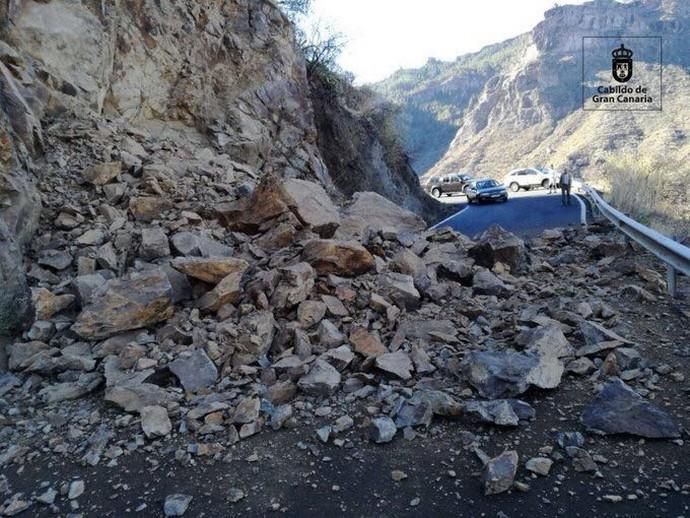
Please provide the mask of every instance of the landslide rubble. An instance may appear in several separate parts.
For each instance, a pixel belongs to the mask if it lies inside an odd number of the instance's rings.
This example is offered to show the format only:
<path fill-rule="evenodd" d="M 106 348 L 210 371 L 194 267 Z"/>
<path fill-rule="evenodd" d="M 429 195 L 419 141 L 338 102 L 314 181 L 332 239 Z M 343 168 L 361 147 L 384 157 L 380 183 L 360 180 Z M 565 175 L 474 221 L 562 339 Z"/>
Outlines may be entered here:
<path fill-rule="evenodd" d="M 588 388 L 591 404 L 580 411 L 584 432 L 629 434 L 642 437 L 679 439 L 683 432 L 677 414 L 652 400 L 660 376 L 684 377 L 667 365 L 656 365 L 639 352 L 634 335 L 606 300 L 619 294 L 619 279 L 635 276 L 660 297 L 655 271 L 619 252 L 617 237 L 602 228 L 553 230 L 528 243 L 496 226 L 472 240 L 449 229 L 414 230 L 414 214 L 387 205 L 383 222 L 371 218 L 346 240 L 336 237 L 353 209 L 337 206 L 317 184 L 301 181 L 299 195 L 291 195 L 291 182 L 267 174 L 252 193 L 238 200 L 197 206 L 186 201 L 203 198 L 205 183 L 189 187 L 184 198 L 171 197 L 167 208 L 144 220 L 136 217 L 125 197 L 109 205 L 105 187 L 119 185 L 130 196 L 148 188 L 144 177 L 122 172 L 101 186 L 75 181 L 68 197 L 49 187 L 44 193 L 52 214 L 69 212 L 79 223 L 68 229 L 47 215 L 31 248 L 31 287 L 35 311 L 32 327 L 7 347 L 9 372 L 1 375 L 4 449 L 0 454 L 3 467 L 30 459 L 35 444 L 88 465 L 120 462 L 126 443 L 151 444 L 169 452 L 183 465 L 200 456 L 221 461 L 235 443 L 289 428 L 311 427 L 318 418 L 332 421 L 312 433 L 319 442 L 344 445 L 356 440 L 350 433 L 361 430 L 365 441 L 384 443 L 426 432 L 438 420 L 451 420 L 470 429 L 539 427 L 540 415 L 530 403 L 535 394 L 549 394 L 576 380 Z M 511 490 L 524 452 L 506 451 L 492 460 L 473 439 L 466 446 L 481 459 L 486 495 Z M 577 471 L 599 469 L 582 443 L 565 452 Z M 527 470 L 548 477 L 549 466 L 538 458 L 530 460 Z M 602 258 L 582 267 L 594 255 Z M 46 418 L 58 425 L 45 428 Z"/>

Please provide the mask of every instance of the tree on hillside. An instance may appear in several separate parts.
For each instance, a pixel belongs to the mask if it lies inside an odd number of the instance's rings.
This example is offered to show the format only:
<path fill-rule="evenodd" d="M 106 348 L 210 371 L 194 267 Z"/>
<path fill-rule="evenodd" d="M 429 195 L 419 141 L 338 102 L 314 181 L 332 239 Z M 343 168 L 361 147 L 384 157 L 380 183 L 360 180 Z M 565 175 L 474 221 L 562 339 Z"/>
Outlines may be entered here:
<path fill-rule="evenodd" d="M 337 59 L 341 54 L 346 42 L 344 35 L 336 31 L 329 27 L 324 27 L 322 24 L 318 23 L 310 28 L 309 34 L 302 30 L 297 33 L 298 43 L 304 54 L 306 60 L 309 74 L 320 71 L 340 72 L 339 68 L 337 64 Z"/>

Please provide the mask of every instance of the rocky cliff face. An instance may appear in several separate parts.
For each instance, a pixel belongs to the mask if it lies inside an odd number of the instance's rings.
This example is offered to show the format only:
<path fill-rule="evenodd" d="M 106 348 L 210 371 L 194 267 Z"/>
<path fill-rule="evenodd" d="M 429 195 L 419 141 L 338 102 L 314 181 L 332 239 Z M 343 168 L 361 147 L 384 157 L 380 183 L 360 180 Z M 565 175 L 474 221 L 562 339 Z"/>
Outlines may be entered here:
<path fill-rule="evenodd" d="M 187 0 L 135 1 L 3 0 L 0 4 L 0 95 L 3 111 L 1 139 L 3 150 L 0 190 L 2 229 L 0 238 L 11 244 L 1 259 L 3 277 L 21 279 L 18 249 L 28 243 L 37 225 L 40 205 L 36 184 L 46 205 L 39 243 L 32 246 L 32 254 L 73 240 L 81 223 L 106 212 L 108 224 L 130 213 L 139 217 L 148 210 L 152 219 L 177 202 L 210 215 L 213 203 L 235 199 L 249 193 L 263 174 L 271 171 L 287 178 L 305 178 L 321 183 L 332 196 L 340 195 L 322 155 L 304 60 L 294 44 L 294 32 L 288 20 L 271 0 L 213 0 L 197 2 Z M 394 166 L 381 168 L 363 182 L 354 176 L 348 183 L 348 193 L 376 184 L 375 174 L 382 173 L 379 191 L 421 211 L 421 190 L 408 187 L 407 171 Z M 379 147 L 378 141 L 363 130 L 360 150 Z M 62 230 L 68 234 L 53 233 L 52 224 L 63 213 Z M 131 256 L 116 268 L 121 274 L 132 262 Z M 161 198 L 151 207 L 151 200 L 137 201 L 140 196 Z M 26 285 L 19 279 L 16 290 L 26 295 Z M 83 188 L 85 183 L 98 186 L 96 193 Z M 3 302 L 10 307 L 15 295 L 9 295 Z M 8 330 L 10 324 L 3 324 L 0 333 Z"/>
<path fill-rule="evenodd" d="M 687 45 L 690 28 L 687 5 L 681 2 L 649 0 L 621 3 L 611 0 L 598 0 L 581 5 L 555 7 L 545 13 L 545 19 L 529 33 L 521 37 L 523 44 L 507 60 L 494 53 L 492 60 L 504 64 L 495 67 L 468 107 L 461 97 L 456 104 L 465 109 L 459 129 L 445 154 L 427 174 L 434 175 L 466 170 L 482 175 L 501 177 L 514 167 L 552 164 L 582 173 L 606 160 L 609 154 L 620 151 L 667 155 L 684 161 L 690 151 L 685 136 L 690 131 L 683 93 L 689 79 Z M 664 109 L 662 113 L 626 112 L 583 112 L 581 108 L 582 36 L 617 34 L 662 36 L 664 61 Z M 602 69 L 610 68 L 610 61 L 603 60 Z M 465 89 L 475 92 L 475 85 L 471 82 Z"/>

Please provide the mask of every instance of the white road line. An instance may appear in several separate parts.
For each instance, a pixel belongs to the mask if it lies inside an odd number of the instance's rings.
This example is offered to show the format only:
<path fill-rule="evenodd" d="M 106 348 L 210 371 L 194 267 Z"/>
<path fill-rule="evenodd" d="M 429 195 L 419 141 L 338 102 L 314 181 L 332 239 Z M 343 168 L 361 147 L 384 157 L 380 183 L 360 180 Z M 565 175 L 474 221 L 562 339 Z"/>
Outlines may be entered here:
<path fill-rule="evenodd" d="M 581 209 L 581 225 L 586 226 L 587 224 L 587 210 L 585 202 L 584 202 L 578 194 L 574 193 L 574 196 L 578 201 L 580 205 Z"/>
<path fill-rule="evenodd" d="M 433 230 L 439 227 L 445 223 L 459 215 L 468 209 L 469 209 L 469 206 L 466 206 L 465 208 L 461 210 L 447 218 L 442 221 L 431 227 L 430 228 L 429 230 Z"/>

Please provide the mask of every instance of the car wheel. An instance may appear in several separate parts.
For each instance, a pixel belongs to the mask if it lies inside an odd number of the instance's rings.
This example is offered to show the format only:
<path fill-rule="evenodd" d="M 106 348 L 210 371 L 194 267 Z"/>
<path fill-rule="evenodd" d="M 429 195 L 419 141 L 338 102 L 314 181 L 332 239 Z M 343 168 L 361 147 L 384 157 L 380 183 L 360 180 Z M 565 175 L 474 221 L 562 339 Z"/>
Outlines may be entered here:
<path fill-rule="evenodd" d="M 549 187 L 550 181 L 547 179 L 546 179 L 542 181 L 541 186 L 545 189 Z"/>
<path fill-rule="evenodd" d="M 510 184 L 510 188 L 512 192 L 518 192 L 520 188 L 519 184 L 516 182 L 514 182 Z"/>
<path fill-rule="evenodd" d="M 431 191 L 432 196 L 436 198 L 440 198 L 442 194 L 440 190 L 441 189 L 435 188 Z"/>
<path fill-rule="evenodd" d="M 508 197 L 506 195 L 503 199 L 502 197 L 502 202 L 505 203 L 508 201 Z"/>

